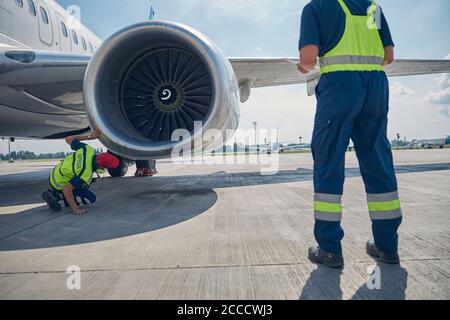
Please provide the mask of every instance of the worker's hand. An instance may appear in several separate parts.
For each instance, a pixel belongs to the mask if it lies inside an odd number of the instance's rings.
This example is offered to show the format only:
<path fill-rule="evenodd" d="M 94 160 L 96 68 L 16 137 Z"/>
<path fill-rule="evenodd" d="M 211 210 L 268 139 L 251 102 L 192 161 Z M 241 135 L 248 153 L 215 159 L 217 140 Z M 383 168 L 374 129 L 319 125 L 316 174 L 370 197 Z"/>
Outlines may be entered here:
<path fill-rule="evenodd" d="M 88 212 L 84 209 L 76 208 L 78 209 L 73 210 L 74 215 L 83 215 L 87 213 Z"/>
<path fill-rule="evenodd" d="M 309 73 L 309 71 L 302 67 L 303 66 L 299 63 L 297 64 L 297 68 L 301 73 L 305 74 Z"/>
<path fill-rule="evenodd" d="M 95 129 L 92 133 L 88 135 L 88 139 L 91 140 L 95 140 L 99 138 L 102 134 L 101 130 L 99 129 Z"/>

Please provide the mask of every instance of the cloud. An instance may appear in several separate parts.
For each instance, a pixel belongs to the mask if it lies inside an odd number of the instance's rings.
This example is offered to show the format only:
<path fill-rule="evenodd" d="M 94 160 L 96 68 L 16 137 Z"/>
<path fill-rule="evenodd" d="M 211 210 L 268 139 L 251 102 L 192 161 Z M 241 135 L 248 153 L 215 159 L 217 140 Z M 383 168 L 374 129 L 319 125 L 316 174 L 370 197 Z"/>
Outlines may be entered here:
<path fill-rule="evenodd" d="M 414 92 L 408 87 L 404 85 L 399 82 L 395 82 L 390 85 L 390 92 L 393 97 L 397 97 L 398 98 L 406 96 L 410 96 L 414 94 Z"/>
<path fill-rule="evenodd" d="M 450 88 L 450 79 L 449 74 L 442 74 L 438 79 L 438 83 L 440 88 L 442 89 L 446 89 Z"/>
<path fill-rule="evenodd" d="M 442 114 L 447 117 L 450 118 L 450 108 L 449 106 L 445 106 L 441 109 L 440 113 L 441 111 L 441 115 Z"/>
<path fill-rule="evenodd" d="M 425 101 L 429 102 L 436 105 L 443 105 L 441 110 L 441 114 L 445 115 L 445 116 L 450 118 L 450 78 L 449 74 L 443 74 L 437 78 L 437 83 L 438 91 L 429 92 L 425 97 Z M 445 57 L 445 59 L 450 60 L 450 54 Z"/>
<path fill-rule="evenodd" d="M 199 13 L 205 18 L 209 20 L 219 19 L 236 19 L 259 25 L 270 25 L 275 28 L 286 20 L 294 16 L 298 18 L 301 8 L 306 4 L 306 0 L 303 0 L 299 2 L 290 0 L 249 0 L 245 1 L 237 0 L 216 0 L 212 1 L 196 0 L 190 0 L 188 5 L 184 5 L 184 2 L 178 1 L 182 3 L 177 10 L 186 14 L 195 15 Z"/>
<path fill-rule="evenodd" d="M 435 105 L 441 105 L 442 107 L 440 112 L 445 116 L 449 118 L 450 118 L 450 87 L 445 88 L 444 86 L 441 86 L 439 91 L 433 92 L 427 93 L 429 94 L 425 97 L 425 101 L 431 103 Z M 448 75 L 444 75 L 446 79 L 443 83 L 446 83 L 448 86 L 449 79 Z M 442 79 L 438 82 L 442 83 Z"/>
<path fill-rule="evenodd" d="M 428 94 L 425 99 L 429 102 L 440 105 L 450 105 L 450 87 L 446 88 L 439 91 L 433 92 L 428 93 Z"/>

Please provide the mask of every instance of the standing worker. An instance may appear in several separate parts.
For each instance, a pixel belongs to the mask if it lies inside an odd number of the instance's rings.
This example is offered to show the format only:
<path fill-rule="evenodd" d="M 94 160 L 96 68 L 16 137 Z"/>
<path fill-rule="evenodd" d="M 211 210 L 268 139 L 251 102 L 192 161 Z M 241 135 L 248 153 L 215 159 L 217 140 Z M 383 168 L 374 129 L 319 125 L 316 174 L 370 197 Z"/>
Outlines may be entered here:
<path fill-rule="evenodd" d="M 120 164 L 119 159 L 113 155 L 106 153 L 96 155 L 94 148 L 81 142 L 85 140 L 95 140 L 101 136 L 101 131 L 97 129 L 89 135 L 85 136 L 73 136 L 66 138 L 66 141 L 75 152 L 64 159 L 51 171 L 49 179 L 52 190 L 48 190 L 42 194 L 42 198 L 53 212 L 61 211 L 60 201 L 64 201 L 73 211 L 74 215 L 81 215 L 86 213 L 86 210 L 79 208 L 76 198 L 80 197 L 83 203 L 86 203 L 86 199 L 93 203 L 96 201 L 96 195 L 88 189 L 92 181 L 94 172 L 100 173 L 105 169 L 116 169 Z"/>
<path fill-rule="evenodd" d="M 298 68 L 300 72 L 307 73 L 314 68 L 319 57 L 321 77 L 316 89 L 317 105 L 312 143 L 314 163 L 314 205 L 315 223 L 314 234 L 319 246 L 309 249 L 309 259 L 314 263 L 318 263 L 337 268 L 343 267 L 344 263 L 341 244 L 344 234 L 341 224 L 342 210 L 341 201 L 345 176 L 345 154 L 351 138 L 354 144 L 366 190 L 374 240 L 367 242 L 366 250 L 369 255 L 380 261 L 393 264 L 399 264 L 397 231 L 402 221 L 402 213 L 398 193 L 391 148 L 387 135 L 389 100 L 389 85 L 383 66 L 392 63 L 394 54 L 394 46 L 386 19 L 378 6 L 371 0 L 313 0 L 305 6 L 302 14 L 300 42 L 300 61 Z"/>

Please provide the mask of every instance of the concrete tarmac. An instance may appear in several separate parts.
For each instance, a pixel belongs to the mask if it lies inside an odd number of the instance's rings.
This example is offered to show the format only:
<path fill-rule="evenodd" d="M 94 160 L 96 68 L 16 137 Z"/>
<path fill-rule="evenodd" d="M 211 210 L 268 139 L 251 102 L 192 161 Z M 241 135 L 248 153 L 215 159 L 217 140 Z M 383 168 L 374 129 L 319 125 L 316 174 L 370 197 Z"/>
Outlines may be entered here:
<path fill-rule="evenodd" d="M 48 174 L 54 162 L 34 162 L 0 163 L 0 299 L 450 299 L 450 150 L 430 150 L 398 151 L 394 153 L 404 214 L 404 222 L 400 230 L 401 266 L 378 264 L 365 254 L 365 242 L 372 236 L 364 189 L 354 153 L 348 153 L 343 224 L 346 234 L 343 244 L 346 265 L 343 270 L 332 270 L 311 264 L 306 257 L 308 247 L 314 245 L 312 199 L 312 160 L 310 154 L 280 155 L 280 171 L 275 175 L 261 175 L 257 164 L 213 164 L 207 165 L 158 162 L 160 174 L 151 178 L 134 178 L 132 168 L 128 177 L 115 179 L 107 178 L 92 187 L 98 190 L 98 203 L 87 207 L 88 215 L 73 216 L 67 208 L 56 214 L 50 212 L 39 196 L 48 186 Z M 81 290 L 68 290 L 66 268 L 74 265 L 81 269 Z M 380 289 L 367 287 L 371 269 L 377 266 Z"/>

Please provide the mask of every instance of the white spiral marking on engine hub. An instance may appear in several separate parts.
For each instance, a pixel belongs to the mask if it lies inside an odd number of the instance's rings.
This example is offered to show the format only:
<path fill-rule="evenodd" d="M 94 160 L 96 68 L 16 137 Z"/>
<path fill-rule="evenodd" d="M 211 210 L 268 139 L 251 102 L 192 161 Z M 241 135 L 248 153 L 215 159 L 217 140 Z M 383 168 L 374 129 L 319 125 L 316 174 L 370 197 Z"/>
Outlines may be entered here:
<path fill-rule="evenodd" d="M 162 95 L 163 93 L 163 98 L 162 96 L 161 100 L 166 101 L 170 99 L 172 95 L 172 92 L 170 90 L 166 89 L 164 91 L 163 89 Z"/>

